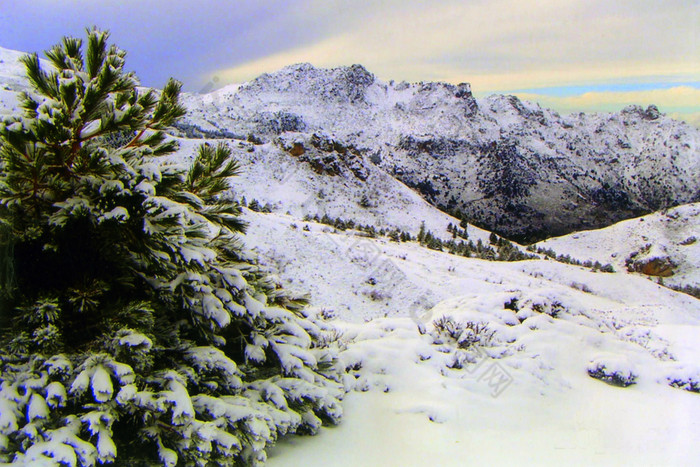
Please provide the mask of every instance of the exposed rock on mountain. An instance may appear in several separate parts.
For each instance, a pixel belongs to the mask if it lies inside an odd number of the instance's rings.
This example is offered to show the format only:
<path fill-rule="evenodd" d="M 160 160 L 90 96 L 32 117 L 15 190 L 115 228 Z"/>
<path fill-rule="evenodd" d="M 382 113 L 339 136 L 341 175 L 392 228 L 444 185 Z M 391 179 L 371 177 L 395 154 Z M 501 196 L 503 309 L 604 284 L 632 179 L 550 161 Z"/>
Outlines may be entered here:
<path fill-rule="evenodd" d="M 339 175 L 349 170 L 359 180 L 366 181 L 369 175 L 369 170 L 363 162 L 362 154 L 354 146 L 346 146 L 326 136 L 314 133 L 310 136 L 303 134 L 289 134 L 281 136 L 275 141 L 291 155 L 297 157 L 299 161 L 307 162 L 316 173 L 334 176 Z"/>

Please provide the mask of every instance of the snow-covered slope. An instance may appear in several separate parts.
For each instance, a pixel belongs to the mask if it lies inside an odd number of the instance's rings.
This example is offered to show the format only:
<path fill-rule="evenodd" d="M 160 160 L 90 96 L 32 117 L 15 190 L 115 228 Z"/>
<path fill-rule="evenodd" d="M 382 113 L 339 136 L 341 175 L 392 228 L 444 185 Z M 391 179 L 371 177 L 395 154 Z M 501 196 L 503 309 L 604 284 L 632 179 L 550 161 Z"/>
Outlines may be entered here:
<path fill-rule="evenodd" d="M 5 115 L 16 112 L 18 103 L 16 95 L 18 91 L 23 91 L 28 90 L 28 84 L 24 74 L 24 66 L 19 62 L 19 58 L 26 54 L 16 51 L 7 49 L 0 47 L 0 115 Z"/>
<path fill-rule="evenodd" d="M 224 88 L 206 95 L 187 95 L 189 126 L 244 138 L 249 133 L 268 141 L 285 132 L 326 133 L 346 146 L 354 146 L 364 157 L 422 193 L 432 204 L 462 211 L 476 223 L 521 240 L 548 237 L 586 228 L 594 228 L 677 204 L 697 201 L 700 194 L 700 155 L 698 145 L 700 130 L 662 115 L 652 106 L 646 109 L 631 106 L 618 113 L 561 115 L 511 96 L 493 96 L 479 100 L 473 98 L 469 84 L 419 83 L 382 83 L 360 65 L 320 70 L 308 64 L 292 65 L 275 73 L 263 75 L 248 83 Z"/>
<path fill-rule="evenodd" d="M 20 62 L 20 58 L 28 54 L 26 53 L 0 47 L 0 116 L 15 114 L 21 111 L 17 97 L 18 92 L 26 92 L 31 90 L 25 75 L 25 66 Z M 40 56 L 40 62 L 44 70 L 52 70 L 52 64 Z"/>
<path fill-rule="evenodd" d="M 669 210 L 621 222 L 603 229 L 579 232 L 559 238 L 553 238 L 537 244 L 538 247 L 549 248 L 560 254 L 567 254 L 577 259 L 597 261 L 613 264 L 616 270 L 624 270 L 628 267 L 641 270 L 644 264 L 649 264 L 656 260 L 656 275 L 661 274 L 665 283 L 680 286 L 688 285 L 700 288 L 700 204 L 695 203 L 677 207 Z M 659 268 L 670 265 L 668 270 Z"/>
<path fill-rule="evenodd" d="M 323 139 L 314 147 L 305 133 L 287 133 L 270 143 L 256 144 L 239 140 L 202 140 L 180 139 L 180 151 L 171 159 L 185 165 L 192 160 L 198 145 L 203 143 L 214 144 L 224 142 L 232 148 L 235 157 L 241 166 L 241 175 L 232 180 L 233 196 L 240 198 L 244 195 L 248 201 L 257 200 L 261 205 L 270 204 L 275 213 L 289 213 L 298 223 L 306 216 L 325 215 L 379 228 L 396 228 L 416 235 L 422 222 L 437 236 L 446 239 L 452 237 L 447 231 L 448 224 L 459 225 L 458 220 L 440 211 L 428 203 L 416 192 L 372 164 L 361 164 L 348 150 L 344 155 L 337 146 L 333 148 L 333 140 Z M 467 232 L 474 243 L 480 239 L 484 242 L 488 241 L 489 232 L 470 225 Z M 307 147 L 304 154 L 295 156 L 290 153 L 289 148 L 301 142 Z"/>
<path fill-rule="evenodd" d="M 503 264 L 454 256 L 409 244 L 357 237 L 349 233 L 332 233 L 324 226 L 310 223 L 308 231 L 288 215 L 245 213 L 251 225 L 246 239 L 285 286 L 311 294 L 310 314 L 338 328 L 342 360 L 355 377 L 346 384 L 356 391 L 345 400 L 347 419 L 337 428 L 324 429 L 319 437 L 286 439 L 270 456 L 270 465 L 397 465 L 408 466 L 433 465 L 457 466 L 475 463 L 533 465 L 693 465 L 697 460 L 694 442 L 700 432 L 700 404 L 697 394 L 669 385 L 700 388 L 699 301 L 628 273 L 594 273 L 579 267 L 543 260 Z M 488 327 L 476 332 L 483 340 L 477 346 L 461 348 L 455 340 L 435 330 L 434 321 L 443 316 L 450 316 L 457 327 L 470 323 Z M 599 370 L 635 380 L 629 387 L 613 386 L 593 377 Z"/>

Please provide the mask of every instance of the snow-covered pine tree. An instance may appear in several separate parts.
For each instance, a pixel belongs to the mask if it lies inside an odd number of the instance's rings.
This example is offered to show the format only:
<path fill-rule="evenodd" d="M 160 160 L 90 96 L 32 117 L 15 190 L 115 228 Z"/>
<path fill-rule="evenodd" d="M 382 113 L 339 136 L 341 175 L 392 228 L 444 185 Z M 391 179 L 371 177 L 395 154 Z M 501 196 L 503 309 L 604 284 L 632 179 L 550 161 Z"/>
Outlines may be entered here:
<path fill-rule="evenodd" d="M 323 331 L 301 313 L 302 302 L 286 296 L 272 284 L 242 247 L 237 235 L 244 231 L 237 204 L 223 196 L 238 168 L 226 146 L 202 146 L 188 171 L 156 158 L 173 153 L 178 144 L 162 132 L 185 113 L 178 100 L 180 85 L 171 79 L 161 92 L 141 90 L 134 75 L 123 70 L 125 53 L 107 42 L 108 34 L 91 28 L 86 43 L 69 37 L 46 53 L 50 66 L 44 67 L 35 54 L 22 59 L 34 92 L 21 95 L 22 114 L 0 123 L 0 279 L 2 302 L 0 355 L 0 462 L 51 463 L 82 465 L 116 462 L 122 465 L 223 465 L 264 462 L 266 446 L 287 432 L 315 432 L 323 422 L 340 419 L 341 375 L 334 367 L 331 350 L 317 343 Z"/>

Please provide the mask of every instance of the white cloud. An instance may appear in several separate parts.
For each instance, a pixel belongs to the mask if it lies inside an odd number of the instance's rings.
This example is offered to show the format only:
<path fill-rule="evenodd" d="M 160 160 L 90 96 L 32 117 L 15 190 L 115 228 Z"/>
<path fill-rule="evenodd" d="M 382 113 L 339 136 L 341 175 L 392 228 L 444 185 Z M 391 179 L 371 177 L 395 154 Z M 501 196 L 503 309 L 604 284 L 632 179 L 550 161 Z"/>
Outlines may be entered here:
<path fill-rule="evenodd" d="M 666 89 L 660 89 L 637 91 L 609 92 L 587 92 L 579 95 L 560 97 L 534 93 L 518 93 L 519 97 L 529 100 L 535 100 L 541 103 L 564 109 L 609 110 L 634 103 L 640 105 L 657 105 L 663 110 L 680 112 L 687 111 L 700 106 L 700 89 L 687 86 L 679 86 Z"/>
<path fill-rule="evenodd" d="M 637 81 L 651 78 L 673 81 L 700 79 L 700 62 L 698 58 L 697 19 L 700 8 L 696 2 L 672 0 L 667 2 L 640 0 L 613 3 L 600 0 L 545 0 L 534 3 L 515 0 L 433 1 L 371 1 L 360 4 L 340 1 L 312 2 L 298 14 L 305 17 L 304 25 L 320 23 L 328 34 L 313 43 L 302 46 L 295 45 L 291 37 L 289 49 L 257 58 L 241 65 L 216 72 L 226 80 L 241 81 L 295 62 L 308 62 L 324 67 L 360 63 L 383 79 L 464 81 L 471 82 L 475 90 L 484 92 L 510 89 L 567 85 L 618 80 Z M 315 21 L 307 21 L 310 14 Z"/>
<path fill-rule="evenodd" d="M 667 89 L 660 89 L 640 91 L 610 92 L 588 92 L 578 95 L 561 97 L 534 93 L 514 93 L 522 99 L 537 102 L 542 106 L 554 109 L 562 113 L 566 113 L 583 111 L 594 112 L 618 111 L 628 105 L 635 104 L 643 106 L 656 105 L 663 112 L 674 118 L 679 119 L 696 126 L 700 126 L 700 89 L 687 86 L 678 86 Z"/>

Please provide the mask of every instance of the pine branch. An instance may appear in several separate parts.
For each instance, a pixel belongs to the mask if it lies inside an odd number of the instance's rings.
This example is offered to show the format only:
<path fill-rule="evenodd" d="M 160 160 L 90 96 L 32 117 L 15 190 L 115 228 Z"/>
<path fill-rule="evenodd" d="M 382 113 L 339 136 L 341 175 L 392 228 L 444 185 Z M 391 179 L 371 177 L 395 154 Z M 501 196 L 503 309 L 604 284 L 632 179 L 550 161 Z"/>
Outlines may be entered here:
<path fill-rule="evenodd" d="M 32 87 L 40 93 L 54 99 L 57 99 L 59 94 L 58 89 L 57 76 L 55 73 L 47 74 L 41 67 L 37 54 L 31 54 L 20 57 L 20 62 L 24 65 L 27 77 Z"/>
<path fill-rule="evenodd" d="M 103 31 L 99 31 L 95 27 L 87 29 L 88 38 L 86 56 L 86 72 L 91 79 L 95 79 L 102 68 L 107 54 L 106 43 L 110 33 Z"/>

